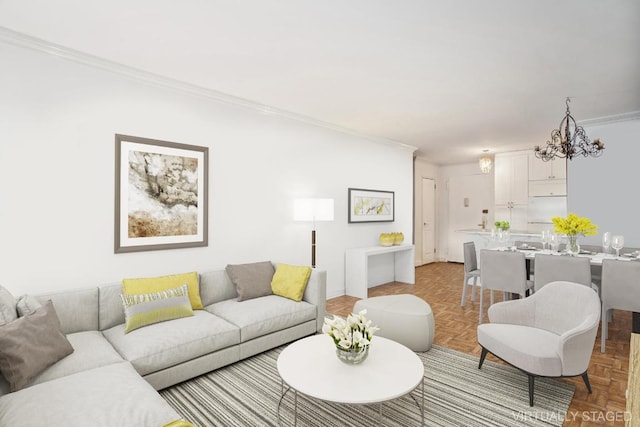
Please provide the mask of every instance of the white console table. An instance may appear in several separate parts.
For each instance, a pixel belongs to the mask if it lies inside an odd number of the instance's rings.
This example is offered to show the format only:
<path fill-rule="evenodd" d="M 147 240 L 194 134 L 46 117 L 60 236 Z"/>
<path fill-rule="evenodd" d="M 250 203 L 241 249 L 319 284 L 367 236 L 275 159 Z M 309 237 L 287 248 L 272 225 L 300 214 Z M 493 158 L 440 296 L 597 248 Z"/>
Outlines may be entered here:
<path fill-rule="evenodd" d="M 347 249 L 345 263 L 345 286 L 347 295 L 362 298 L 367 298 L 368 294 L 368 287 L 371 285 L 376 285 L 393 281 L 415 284 L 414 245 L 400 245 L 386 247 L 380 246 Z M 385 269 L 391 272 L 390 280 L 386 280 L 380 283 L 370 283 L 370 269 L 380 270 Z"/>

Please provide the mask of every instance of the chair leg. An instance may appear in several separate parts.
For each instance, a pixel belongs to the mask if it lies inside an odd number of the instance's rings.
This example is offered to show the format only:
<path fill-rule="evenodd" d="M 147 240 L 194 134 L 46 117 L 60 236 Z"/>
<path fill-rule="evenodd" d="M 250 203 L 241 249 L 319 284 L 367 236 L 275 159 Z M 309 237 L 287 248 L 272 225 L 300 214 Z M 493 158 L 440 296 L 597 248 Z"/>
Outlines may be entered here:
<path fill-rule="evenodd" d="M 484 290 L 481 286 L 480 293 L 479 313 L 479 324 L 482 324 L 483 318 L 483 312 L 484 294 Z"/>
<path fill-rule="evenodd" d="M 529 399 L 529 403 L 530 407 L 533 407 L 534 398 L 533 400 L 534 392 L 534 384 L 535 378 L 532 374 L 528 374 L 528 379 Z"/>
<path fill-rule="evenodd" d="M 466 292 L 468 284 L 468 277 L 465 275 L 463 284 L 462 293 L 461 303 L 461 307 L 463 307 L 465 306 L 466 298 Z"/>
<path fill-rule="evenodd" d="M 607 316 L 607 310 L 605 306 L 602 307 L 601 320 L 601 353 L 605 353 L 606 341 L 608 333 L 608 324 L 606 316 Z"/>
<path fill-rule="evenodd" d="M 493 290 L 490 290 L 490 305 L 493 305 L 494 303 L 494 294 Z"/>
<path fill-rule="evenodd" d="M 488 350 L 487 349 L 483 347 L 482 350 L 481 356 L 480 357 L 478 369 L 482 369 L 481 368 L 483 364 L 485 359 L 488 352 Z"/>
<path fill-rule="evenodd" d="M 474 276 L 473 279 L 472 284 L 473 282 L 471 297 L 471 301 L 474 302 L 475 300 L 476 289 L 478 276 Z"/>
<path fill-rule="evenodd" d="M 588 375 L 586 371 L 583 375 L 582 373 L 582 378 L 586 386 L 589 393 L 592 393 L 592 391 L 588 377 Z"/>

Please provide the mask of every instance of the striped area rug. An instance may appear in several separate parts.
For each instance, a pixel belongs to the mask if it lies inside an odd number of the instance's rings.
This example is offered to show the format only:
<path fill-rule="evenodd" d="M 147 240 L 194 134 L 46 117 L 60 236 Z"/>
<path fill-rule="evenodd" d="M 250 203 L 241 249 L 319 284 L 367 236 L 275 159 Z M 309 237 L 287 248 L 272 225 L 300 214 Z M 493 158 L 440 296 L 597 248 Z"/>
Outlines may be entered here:
<path fill-rule="evenodd" d="M 575 389 L 573 385 L 555 380 L 541 378 L 536 380 L 535 407 L 529 407 L 527 376 L 514 368 L 487 360 L 480 371 L 477 367 L 479 358 L 434 345 L 430 351 L 418 354 L 425 366 L 425 426 L 539 426 L 562 425 Z M 277 409 L 281 394 L 281 381 L 275 364 L 283 346 L 164 390 L 160 394 L 182 416 L 199 427 L 216 426 L 293 426 L 293 393 L 289 392 L 282 401 L 279 424 Z M 363 405 L 357 406 L 333 404 L 308 398 L 298 394 L 297 426 L 379 426 L 379 405 Z M 420 426 L 420 411 L 411 397 L 407 396 L 384 404 L 381 423 L 385 426 Z M 419 388 L 412 393 L 418 400 L 422 400 Z"/>

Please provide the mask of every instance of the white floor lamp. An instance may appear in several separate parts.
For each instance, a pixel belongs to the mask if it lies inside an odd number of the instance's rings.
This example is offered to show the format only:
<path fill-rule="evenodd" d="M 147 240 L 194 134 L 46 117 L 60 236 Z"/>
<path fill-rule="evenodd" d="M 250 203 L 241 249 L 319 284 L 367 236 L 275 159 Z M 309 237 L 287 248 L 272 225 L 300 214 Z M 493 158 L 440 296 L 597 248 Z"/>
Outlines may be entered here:
<path fill-rule="evenodd" d="M 311 264 L 314 269 L 316 265 L 316 229 L 315 225 L 316 221 L 333 221 L 334 217 L 334 199 L 306 198 L 303 198 L 294 200 L 294 221 L 312 221 L 313 225 L 312 229 L 311 246 Z"/>

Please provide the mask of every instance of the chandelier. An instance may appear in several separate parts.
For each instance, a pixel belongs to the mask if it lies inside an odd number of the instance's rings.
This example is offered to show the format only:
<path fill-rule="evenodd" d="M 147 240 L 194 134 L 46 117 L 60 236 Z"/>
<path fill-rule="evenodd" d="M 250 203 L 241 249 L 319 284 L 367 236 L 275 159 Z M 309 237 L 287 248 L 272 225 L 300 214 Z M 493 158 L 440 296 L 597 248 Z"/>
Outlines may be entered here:
<path fill-rule="evenodd" d="M 490 173 L 492 166 L 492 158 L 487 154 L 489 150 L 483 150 L 484 155 L 479 160 L 479 166 L 483 174 L 487 174 Z"/>
<path fill-rule="evenodd" d="M 581 126 L 577 126 L 575 119 L 571 116 L 569 108 L 570 97 L 566 97 L 566 114 L 560 124 L 559 129 L 554 129 L 551 133 L 551 139 L 544 148 L 537 146 L 534 149 L 535 156 L 545 161 L 552 160 L 554 157 L 571 159 L 576 156 L 581 155 L 585 156 L 599 157 L 604 149 L 604 144 L 598 139 L 594 139 L 593 142 L 587 137 L 584 130 Z"/>

